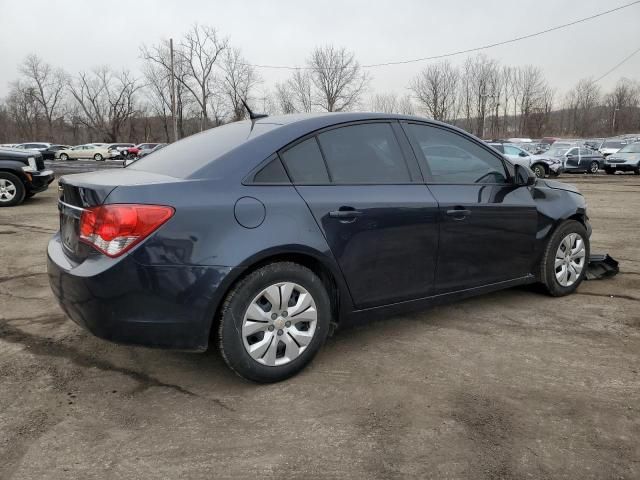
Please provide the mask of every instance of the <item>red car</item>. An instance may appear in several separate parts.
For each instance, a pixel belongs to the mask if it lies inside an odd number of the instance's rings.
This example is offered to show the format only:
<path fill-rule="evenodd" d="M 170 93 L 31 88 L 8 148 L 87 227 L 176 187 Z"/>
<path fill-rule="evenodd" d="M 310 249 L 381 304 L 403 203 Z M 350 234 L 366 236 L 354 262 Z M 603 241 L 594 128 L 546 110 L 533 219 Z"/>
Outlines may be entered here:
<path fill-rule="evenodd" d="M 147 153 L 158 145 L 158 143 L 143 143 L 127 149 L 127 153 L 126 158 L 131 159 L 138 157 L 143 151 Z"/>

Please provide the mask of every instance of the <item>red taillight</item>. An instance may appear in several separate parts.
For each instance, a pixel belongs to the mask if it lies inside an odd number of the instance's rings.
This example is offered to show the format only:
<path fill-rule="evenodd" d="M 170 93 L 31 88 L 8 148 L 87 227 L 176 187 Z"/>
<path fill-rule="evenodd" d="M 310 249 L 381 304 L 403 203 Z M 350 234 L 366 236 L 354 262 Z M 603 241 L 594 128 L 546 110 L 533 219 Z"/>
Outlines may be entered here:
<path fill-rule="evenodd" d="M 175 210 L 171 207 L 155 205 L 127 204 L 112 204 L 95 207 L 85 210 L 82 214 L 80 222 L 80 239 L 110 257 L 116 257 L 123 254 L 145 238 L 167 221 L 173 215 Z"/>

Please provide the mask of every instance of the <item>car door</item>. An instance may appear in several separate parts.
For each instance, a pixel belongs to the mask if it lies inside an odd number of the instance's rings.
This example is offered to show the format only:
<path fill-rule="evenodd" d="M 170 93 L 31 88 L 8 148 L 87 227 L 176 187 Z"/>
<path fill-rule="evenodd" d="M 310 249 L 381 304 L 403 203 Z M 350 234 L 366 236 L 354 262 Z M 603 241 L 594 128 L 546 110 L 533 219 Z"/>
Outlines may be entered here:
<path fill-rule="evenodd" d="M 581 150 L 577 147 L 573 147 L 566 152 L 564 161 L 565 163 L 565 168 L 568 169 L 573 170 L 581 168 L 581 158 L 579 150 Z"/>
<path fill-rule="evenodd" d="M 283 162 L 298 191 L 309 207 L 343 273 L 356 308 L 374 307 L 428 296 L 433 292 L 438 243 L 437 202 L 423 184 L 419 170 L 407 141 L 396 122 L 367 122 L 332 128 L 304 139 L 280 153 Z"/>
<path fill-rule="evenodd" d="M 480 142 L 458 132 L 444 127 L 417 123 L 404 123 L 404 127 L 413 146 L 427 181 L 427 186 L 439 204 L 440 236 L 435 285 L 437 293 L 446 293 L 514 279 L 526 276 L 531 272 L 537 227 L 537 210 L 530 188 L 513 185 L 501 158 Z"/>

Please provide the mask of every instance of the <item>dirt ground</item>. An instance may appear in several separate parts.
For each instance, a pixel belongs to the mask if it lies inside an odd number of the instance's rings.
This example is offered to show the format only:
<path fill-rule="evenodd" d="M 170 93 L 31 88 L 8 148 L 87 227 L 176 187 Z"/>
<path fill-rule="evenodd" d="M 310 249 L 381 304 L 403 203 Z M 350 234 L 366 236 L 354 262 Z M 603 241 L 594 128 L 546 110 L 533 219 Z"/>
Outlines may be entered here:
<path fill-rule="evenodd" d="M 261 386 L 242 381 L 225 368 L 217 353 L 191 354 L 118 346 L 96 339 L 65 318 L 51 295 L 45 272 L 45 245 L 57 227 L 55 186 L 19 207 L 0 209 L 0 479 L 265 478 L 533 478 L 628 479 L 640 477 L 640 176 L 566 175 L 560 179 L 578 185 L 587 198 L 593 227 L 592 251 L 610 253 L 621 263 L 621 274 L 610 280 L 585 282 L 574 295 L 556 300 L 529 288 L 512 289 L 411 315 L 394 317 L 361 328 L 342 331 L 330 339 L 313 363 L 301 375 L 280 384 Z"/>

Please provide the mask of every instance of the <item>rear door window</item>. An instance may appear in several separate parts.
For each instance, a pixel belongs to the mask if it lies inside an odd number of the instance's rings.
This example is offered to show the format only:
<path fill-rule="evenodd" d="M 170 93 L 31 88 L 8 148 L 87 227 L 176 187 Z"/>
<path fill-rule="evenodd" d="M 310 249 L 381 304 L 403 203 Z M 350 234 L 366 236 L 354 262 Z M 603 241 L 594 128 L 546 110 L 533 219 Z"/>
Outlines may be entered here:
<path fill-rule="evenodd" d="M 322 150 L 332 182 L 338 184 L 387 184 L 410 183 L 411 178 L 398 141 L 389 123 L 368 123 L 337 128 L 318 134 L 318 140 Z"/>

